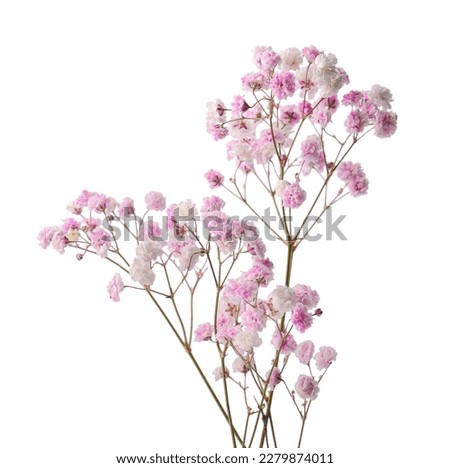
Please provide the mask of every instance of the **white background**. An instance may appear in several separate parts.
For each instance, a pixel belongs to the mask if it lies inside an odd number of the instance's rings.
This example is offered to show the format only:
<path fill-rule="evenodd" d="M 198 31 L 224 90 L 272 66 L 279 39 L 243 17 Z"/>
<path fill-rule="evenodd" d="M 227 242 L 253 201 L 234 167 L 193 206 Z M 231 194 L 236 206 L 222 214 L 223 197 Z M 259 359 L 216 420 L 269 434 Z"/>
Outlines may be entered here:
<path fill-rule="evenodd" d="M 307 244 L 297 269 L 298 279 L 319 289 L 325 314 L 314 333 L 321 344 L 333 344 L 340 353 L 308 421 L 304 451 L 333 452 L 336 467 L 446 466 L 449 408 L 448 353 L 448 169 L 448 26 L 442 2 L 277 1 L 173 2 L 3 1 L 0 8 L 0 95 L 1 215 L 0 430 L 0 465 L 6 467 L 116 467 L 115 455 L 166 453 L 225 452 L 229 444 L 227 428 L 191 366 L 145 298 L 127 291 L 119 305 L 111 302 L 104 289 L 114 270 L 94 257 L 78 263 L 71 251 L 63 256 L 38 249 L 36 232 L 67 217 L 65 207 L 84 187 L 120 198 L 128 195 L 139 201 L 148 190 L 162 190 L 171 201 L 208 195 L 203 173 L 212 166 L 227 172 L 223 143 L 214 143 L 204 130 L 205 102 L 220 96 L 226 101 L 239 92 L 240 75 L 252 70 L 251 51 L 257 45 L 271 45 L 276 50 L 313 44 L 335 54 L 349 74 L 352 87 L 366 89 L 376 82 L 392 88 L 400 129 L 391 140 L 367 139 L 352 157 L 362 163 L 371 181 L 369 196 L 345 201 L 339 209 L 348 215 L 345 226 L 349 240 Z"/>

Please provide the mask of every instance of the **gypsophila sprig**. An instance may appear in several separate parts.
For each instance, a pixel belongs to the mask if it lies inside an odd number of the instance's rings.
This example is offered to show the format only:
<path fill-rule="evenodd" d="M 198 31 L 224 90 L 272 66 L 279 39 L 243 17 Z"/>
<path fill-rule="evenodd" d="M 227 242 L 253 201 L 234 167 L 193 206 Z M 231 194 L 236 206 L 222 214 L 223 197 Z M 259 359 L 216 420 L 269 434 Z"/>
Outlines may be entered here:
<path fill-rule="evenodd" d="M 158 310 L 193 364 L 225 419 L 233 447 L 271 447 L 301 445 L 312 401 L 322 398 L 323 378 L 337 358 L 337 351 L 328 345 L 317 347 L 306 335 L 323 314 L 317 291 L 302 282 L 303 271 L 294 271 L 294 257 L 324 214 L 348 195 L 355 197 L 367 194 L 369 183 L 361 163 L 349 160 L 349 154 L 354 146 L 371 133 L 380 138 L 390 137 L 397 129 L 397 115 L 391 110 L 393 98 L 389 89 L 376 84 L 367 89 L 348 89 L 349 77 L 334 55 L 310 46 L 299 49 L 292 47 L 278 53 L 270 47 L 256 47 L 253 55 L 254 69 L 242 76 L 240 90 L 227 104 L 219 98 L 207 104 L 207 131 L 216 140 L 227 139 L 226 154 L 232 165 L 228 176 L 215 169 L 206 170 L 205 178 L 214 195 L 205 196 L 198 204 L 188 198 L 168 205 L 165 195 L 155 190 L 147 192 L 138 203 L 128 197 L 119 202 L 101 193 L 85 191 L 68 206 L 70 216 L 59 225 L 45 228 L 38 234 L 39 244 L 45 249 L 50 246 L 63 255 L 68 249 L 77 251 L 76 258 L 82 261 L 89 253 L 109 262 L 116 269 L 105 288 L 112 301 L 118 302 L 128 289 L 140 290 L 148 296 L 152 306 Z M 293 408 L 293 413 L 279 419 L 292 426 L 293 440 L 279 440 L 273 403 L 275 398 L 285 398 Z M 203 283 L 213 292 L 210 305 L 198 310 L 197 296 Z M 227 212 L 226 195 L 242 202 L 244 217 Z M 203 369 L 198 357 L 201 353 L 213 354 L 218 362 L 214 368 Z M 286 260 L 280 262 L 270 255 L 275 241 L 285 250 Z M 275 214 L 276 222 L 271 222 L 260 207 L 263 199 Z"/>

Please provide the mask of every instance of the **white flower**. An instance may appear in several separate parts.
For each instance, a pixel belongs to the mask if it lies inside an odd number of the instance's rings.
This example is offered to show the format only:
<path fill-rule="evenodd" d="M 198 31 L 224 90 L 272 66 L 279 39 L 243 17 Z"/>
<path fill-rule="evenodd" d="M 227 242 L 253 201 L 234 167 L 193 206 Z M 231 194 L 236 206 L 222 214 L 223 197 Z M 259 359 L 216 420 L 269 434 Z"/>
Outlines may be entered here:
<path fill-rule="evenodd" d="M 222 378 L 223 378 L 223 374 L 222 367 L 217 367 L 212 372 L 215 378 L 215 381 L 217 381 Z M 229 372 L 228 368 L 225 367 L 225 376 L 227 377 L 229 376 Z"/>
<path fill-rule="evenodd" d="M 174 211 L 176 218 L 192 219 L 193 217 L 197 212 L 195 205 L 196 204 L 189 199 L 188 199 L 181 202 L 176 206 Z"/>
<path fill-rule="evenodd" d="M 278 197 L 282 197 L 283 195 L 284 190 L 290 185 L 287 181 L 280 179 L 277 183 L 275 187 L 275 193 Z"/>
<path fill-rule="evenodd" d="M 249 352 L 255 347 L 259 347 L 262 343 L 261 339 L 256 331 L 241 330 L 236 336 L 233 342 L 236 347 L 240 350 L 245 352 Z"/>
<path fill-rule="evenodd" d="M 158 242 L 151 240 L 146 240 L 141 242 L 136 249 L 136 256 L 142 259 L 142 260 L 150 262 L 150 261 L 155 260 L 163 254 L 162 246 L 160 242 Z"/>
<path fill-rule="evenodd" d="M 207 103 L 207 122 L 222 123 L 226 121 L 226 115 L 224 102 L 219 99 L 217 99 Z"/>
<path fill-rule="evenodd" d="M 368 95 L 377 106 L 383 108 L 384 110 L 391 109 L 391 102 L 393 101 L 393 97 L 391 91 L 387 88 L 376 84 L 372 86 L 371 91 L 368 91 Z"/>
<path fill-rule="evenodd" d="M 229 152 L 229 156 L 235 158 L 240 161 L 247 162 L 251 162 L 253 159 L 253 151 L 251 147 L 248 143 L 242 143 L 238 141 L 238 142 L 234 143 L 231 150 Z"/>
<path fill-rule="evenodd" d="M 281 318 L 284 314 L 294 306 L 296 302 L 296 298 L 294 290 L 288 287 L 284 286 L 277 286 L 271 295 L 272 300 L 272 304 L 275 312 L 274 317 L 277 320 Z"/>
<path fill-rule="evenodd" d="M 280 53 L 280 57 L 281 55 L 282 65 L 283 69 L 288 71 L 291 70 L 298 70 L 302 62 L 303 58 L 300 50 L 296 48 L 289 48 Z"/>
<path fill-rule="evenodd" d="M 336 68 L 337 59 L 335 55 L 322 53 L 317 56 L 313 65 L 313 76 L 312 80 L 319 90 L 321 97 L 325 98 L 337 93 L 345 82 L 342 75 Z"/>
<path fill-rule="evenodd" d="M 130 275 L 133 280 L 139 283 L 144 286 L 148 286 L 152 285 L 155 279 L 155 275 L 151 268 L 150 262 L 145 260 L 140 257 L 136 257 L 132 263 L 130 267 Z"/>
<path fill-rule="evenodd" d="M 199 255 L 200 249 L 194 244 L 190 244 L 182 249 L 179 259 L 180 267 L 181 271 L 191 270 L 195 265 L 199 259 Z"/>

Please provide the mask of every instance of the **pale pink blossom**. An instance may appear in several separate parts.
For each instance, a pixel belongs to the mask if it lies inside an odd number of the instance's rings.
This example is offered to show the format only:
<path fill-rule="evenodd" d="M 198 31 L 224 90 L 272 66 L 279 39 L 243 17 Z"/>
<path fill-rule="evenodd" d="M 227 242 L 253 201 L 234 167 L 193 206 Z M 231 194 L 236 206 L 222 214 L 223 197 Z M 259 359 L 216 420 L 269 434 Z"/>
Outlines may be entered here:
<path fill-rule="evenodd" d="M 238 356 L 233 362 L 232 364 L 232 368 L 233 372 L 240 373 L 247 373 L 250 369 L 250 364 L 247 360 L 243 360 L 242 358 Z"/>
<path fill-rule="evenodd" d="M 294 182 L 287 187 L 283 192 L 282 197 L 283 205 L 288 208 L 297 208 L 301 206 L 306 199 L 306 193 L 300 186 L 298 182 Z"/>
<path fill-rule="evenodd" d="M 293 309 L 291 318 L 292 322 L 296 328 L 300 333 L 304 333 L 307 329 L 311 327 L 313 320 L 313 315 L 309 314 L 306 307 L 302 304 L 296 304 Z"/>
<path fill-rule="evenodd" d="M 280 333 L 281 332 L 276 328 L 272 336 L 271 343 L 277 350 L 281 348 L 281 354 L 289 355 L 296 350 L 297 346 L 294 338 L 291 333 L 286 335 L 286 332 Z"/>
<path fill-rule="evenodd" d="M 397 115 L 393 112 L 388 112 L 379 110 L 376 114 L 374 124 L 375 131 L 375 135 L 381 138 L 386 138 L 392 136 L 395 132 L 397 128 Z"/>
<path fill-rule="evenodd" d="M 241 352 L 250 352 L 256 347 L 260 346 L 262 343 L 262 341 L 258 334 L 255 330 L 240 330 L 234 338 L 233 342 L 237 349 Z"/>
<path fill-rule="evenodd" d="M 139 244 L 136 249 L 136 255 L 146 261 L 153 261 L 162 256 L 163 254 L 163 243 L 152 240 L 145 240 Z"/>
<path fill-rule="evenodd" d="M 270 259 L 266 258 L 254 257 L 253 260 L 253 266 L 248 271 L 245 275 L 245 279 L 256 282 L 258 286 L 266 287 L 272 280 L 274 276 L 273 272 L 274 266 Z"/>
<path fill-rule="evenodd" d="M 133 261 L 130 267 L 130 276 L 132 280 L 138 282 L 143 286 L 151 286 L 155 279 L 155 275 L 151 267 L 150 262 L 143 259 L 137 256 Z"/>
<path fill-rule="evenodd" d="M 365 128 L 369 121 L 365 113 L 357 109 L 351 111 L 344 123 L 346 129 L 348 133 L 357 134 L 362 132 Z"/>
<path fill-rule="evenodd" d="M 258 238 L 253 241 L 250 241 L 245 244 L 246 247 L 248 252 L 252 255 L 254 255 L 260 258 L 264 258 L 264 255 L 266 251 L 266 247 L 264 243 L 261 239 Z"/>
<path fill-rule="evenodd" d="M 229 131 L 227 128 L 226 128 L 221 124 L 208 123 L 207 126 L 207 132 L 213 136 L 215 141 L 222 139 L 223 139 L 228 135 Z"/>
<path fill-rule="evenodd" d="M 166 205 L 166 200 L 165 196 L 161 193 L 157 191 L 150 191 L 152 192 L 148 192 L 145 196 L 145 202 L 148 210 L 161 211 L 165 209 Z"/>
<path fill-rule="evenodd" d="M 135 209 L 134 202 L 131 198 L 127 197 L 122 200 L 122 201 L 118 207 L 118 211 L 120 219 L 121 218 L 126 218 L 135 213 Z"/>
<path fill-rule="evenodd" d="M 298 70 L 303 60 L 302 52 L 298 49 L 293 47 L 285 50 L 280 53 L 281 61 L 281 65 L 283 69 L 288 71 L 293 70 Z"/>
<path fill-rule="evenodd" d="M 301 121 L 301 117 L 298 105 L 291 104 L 280 107 L 280 114 L 279 119 L 286 127 L 290 128 L 294 126 Z"/>
<path fill-rule="evenodd" d="M 92 247 L 96 250 L 97 255 L 103 258 L 106 258 L 109 249 L 111 244 L 111 238 L 109 234 L 105 230 L 101 228 L 96 228 L 91 232 L 90 237 Z"/>
<path fill-rule="evenodd" d="M 314 358 L 316 362 L 316 366 L 319 371 L 328 368 L 332 362 L 336 360 L 337 354 L 334 348 L 330 347 L 320 347 L 318 353 L 315 354 Z"/>
<path fill-rule="evenodd" d="M 274 290 L 271 295 L 272 305 L 275 313 L 273 317 L 277 320 L 280 319 L 283 315 L 295 305 L 296 299 L 294 290 L 286 286 L 277 286 Z"/>
<path fill-rule="evenodd" d="M 301 343 L 299 343 L 295 352 L 295 356 L 299 359 L 300 363 L 303 364 L 307 365 L 310 361 L 314 353 L 315 347 L 314 348 L 314 343 L 308 340 Z"/>
<path fill-rule="evenodd" d="M 216 382 L 224 377 L 224 373 L 222 367 L 218 367 L 214 369 L 212 373 L 213 373 L 215 380 Z M 225 367 L 225 378 L 228 378 L 229 376 L 229 371 L 227 367 Z"/>
<path fill-rule="evenodd" d="M 320 390 L 318 385 L 316 381 L 312 378 L 306 375 L 300 375 L 295 385 L 295 389 L 299 396 L 303 399 L 308 400 L 312 400 L 316 399 Z"/>
<path fill-rule="evenodd" d="M 207 103 L 207 122 L 222 123 L 226 121 L 226 109 L 224 103 L 220 99 L 216 99 Z"/>
<path fill-rule="evenodd" d="M 276 66 L 281 62 L 280 56 L 270 47 L 262 46 L 258 46 L 253 50 L 254 61 L 257 66 L 264 74 L 268 74 L 273 71 Z"/>
<path fill-rule="evenodd" d="M 266 315 L 266 311 L 263 305 L 261 304 L 258 305 L 246 304 L 244 310 L 240 316 L 242 324 L 246 329 L 251 331 L 255 330 L 260 332 L 263 331 L 266 326 L 267 317 Z"/>
<path fill-rule="evenodd" d="M 214 328 L 213 330 L 213 326 L 211 323 L 207 322 L 200 325 L 197 328 L 194 332 L 195 340 L 197 342 L 208 341 L 212 339 Z"/>
<path fill-rule="evenodd" d="M 68 240 L 62 231 L 58 228 L 53 234 L 51 238 L 51 244 L 52 248 L 56 250 L 58 253 L 63 254 L 68 243 Z"/>
<path fill-rule="evenodd" d="M 276 386 L 277 385 L 281 382 L 282 378 L 280 369 L 277 367 L 272 368 L 272 372 L 268 371 L 267 375 L 266 373 L 266 378 L 268 378 L 269 377 L 268 385 L 268 389 L 273 391 Z M 270 373 L 270 377 L 269 376 Z"/>
<path fill-rule="evenodd" d="M 241 78 L 242 86 L 245 91 L 256 91 L 267 88 L 268 84 L 267 78 L 264 74 L 260 73 L 248 73 Z"/>
<path fill-rule="evenodd" d="M 392 93 L 388 88 L 375 84 L 371 88 L 367 93 L 376 106 L 380 107 L 385 110 L 391 109 L 391 103 L 393 100 Z"/>
<path fill-rule="evenodd" d="M 316 135 L 309 135 L 301 144 L 302 173 L 304 175 L 309 175 L 313 168 L 320 172 L 324 169 L 325 163 L 324 154 L 320 138 Z"/>
<path fill-rule="evenodd" d="M 52 227 L 47 227 L 41 230 L 38 235 L 37 239 L 39 240 L 39 244 L 43 249 L 47 249 L 48 246 L 51 245 L 52 239 L 55 233 L 60 229 L 56 226 L 50 226 Z"/>
<path fill-rule="evenodd" d="M 219 172 L 212 169 L 210 169 L 210 170 L 206 172 L 205 177 L 207 180 L 209 184 L 209 188 L 212 189 L 217 188 L 223 185 L 224 181 L 224 176 Z"/>
<path fill-rule="evenodd" d="M 203 203 L 200 209 L 201 213 L 205 213 L 204 214 L 213 212 L 220 211 L 224 208 L 225 204 L 224 200 L 219 197 L 215 196 L 209 196 L 211 197 L 206 197 L 202 199 Z"/>
<path fill-rule="evenodd" d="M 120 301 L 120 296 L 119 298 L 120 293 L 124 290 L 124 284 L 120 274 L 116 273 L 111 280 L 108 285 L 107 288 L 108 293 L 110 297 L 113 301 L 118 302 Z"/>
<path fill-rule="evenodd" d="M 192 270 L 194 268 L 199 259 L 200 253 L 200 249 L 194 244 L 189 244 L 181 249 L 181 253 L 179 259 L 180 271 Z"/>
<path fill-rule="evenodd" d="M 278 180 L 275 186 L 275 194 L 279 197 L 281 198 L 283 195 L 284 190 L 291 185 L 286 181 L 281 179 L 279 180 Z"/>
<path fill-rule="evenodd" d="M 319 300 L 319 296 L 316 290 L 312 290 L 309 286 L 298 284 L 293 288 L 297 301 L 305 306 L 309 310 L 313 308 L 317 307 Z"/>
<path fill-rule="evenodd" d="M 284 99 L 294 94 L 296 89 L 296 82 L 294 74 L 286 71 L 282 71 L 282 72 L 275 74 L 271 80 L 270 83 L 271 88 L 275 96 L 280 100 Z"/>
<path fill-rule="evenodd" d="M 320 53 L 320 51 L 314 46 L 310 46 L 302 49 L 302 53 L 303 55 L 309 63 L 313 63 L 316 58 Z"/>

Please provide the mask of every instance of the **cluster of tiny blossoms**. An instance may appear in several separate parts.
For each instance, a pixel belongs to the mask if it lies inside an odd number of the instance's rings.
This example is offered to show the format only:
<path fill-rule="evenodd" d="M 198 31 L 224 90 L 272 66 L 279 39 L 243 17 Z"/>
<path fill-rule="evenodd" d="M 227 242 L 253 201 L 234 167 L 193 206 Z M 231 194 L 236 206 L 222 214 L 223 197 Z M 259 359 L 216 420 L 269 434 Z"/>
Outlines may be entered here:
<path fill-rule="evenodd" d="M 134 200 L 128 197 L 119 202 L 111 196 L 85 190 L 67 208 L 70 214 L 61 224 L 44 228 L 38 235 L 39 244 L 45 249 L 50 246 L 62 254 L 69 248 L 76 250 L 78 261 L 90 253 L 110 262 L 117 269 L 106 288 L 111 300 L 118 302 L 125 288 L 139 289 L 148 294 L 193 362 L 226 419 L 234 446 L 251 447 L 261 423 L 260 447 L 269 446 L 269 431 L 277 445 L 271 407 L 274 393 L 281 385 L 295 406 L 301 421 L 299 447 L 311 402 L 318 396 L 322 379 L 337 355 L 331 346 L 317 347 L 304 336 L 322 314 L 318 292 L 294 278 L 293 257 L 306 235 L 301 229 L 309 216 L 318 210 L 316 220 L 347 194 L 355 197 L 368 193 L 368 180 L 360 163 L 349 161 L 347 156 L 355 144 L 370 132 L 381 138 L 393 136 L 397 126 L 397 115 L 391 111 L 392 94 L 387 88 L 376 84 L 368 90 L 340 91 L 350 82 L 347 74 L 338 64 L 335 56 L 311 46 L 302 49 L 290 48 L 278 53 L 270 47 L 256 47 L 253 57 L 256 70 L 242 76 L 242 93 L 235 96 L 229 105 L 218 99 L 207 104 L 207 130 L 217 141 L 227 138 L 226 155 L 235 164 L 233 177 L 227 178 L 218 170 L 209 169 L 205 176 L 211 190 L 222 190 L 241 201 L 271 231 L 287 250 L 287 263 L 283 267 L 284 284 L 275 281 L 277 270 L 267 254 L 267 248 L 254 222 L 236 220 L 225 212 L 226 200 L 216 195 L 208 195 L 198 204 L 188 199 L 167 206 L 165 194 L 149 191 L 141 202 L 146 207 L 138 214 Z M 253 200 L 246 189 L 249 178 L 254 179 L 278 215 L 276 226 L 269 226 L 253 202 L 262 198 L 259 193 Z M 198 286 L 207 277 L 212 283 L 215 296 L 212 305 L 201 308 L 210 311 L 209 320 L 200 319 L 196 311 L 194 297 Z M 218 366 L 208 374 L 223 384 L 223 396 L 219 398 L 195 357 L 197 349 L 217 353 Z M 229 385 L 235 385 L 244 395 L 245 430 L 241 433 L 233 421 Z M 339 108 L 344 110 L 342 136 L 336 136 L 333 119 Z M 294 380 L 286 372 L 288 361 L 294 361 Z M 316 189 L 306 188 L 305 178 L 316 183 Z M 300 222 L 300 229 L 292 221 L 296 216 Z M 338 184 L 333 193 L 331 179 Z M 238 264 L 246 266 L 237 273 Z"/>

